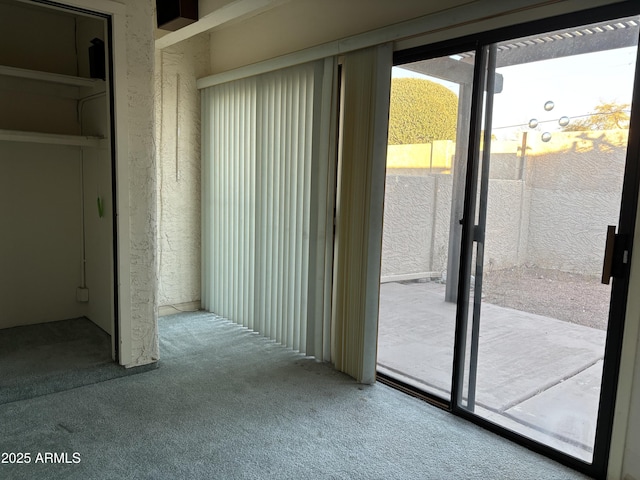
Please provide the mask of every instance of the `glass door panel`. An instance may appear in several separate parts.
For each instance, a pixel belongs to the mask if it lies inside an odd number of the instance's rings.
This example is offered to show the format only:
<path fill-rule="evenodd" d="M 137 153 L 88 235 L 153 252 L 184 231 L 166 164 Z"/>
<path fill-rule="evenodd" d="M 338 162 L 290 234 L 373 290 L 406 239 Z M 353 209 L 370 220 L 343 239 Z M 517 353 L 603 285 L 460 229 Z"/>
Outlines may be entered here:
<path fill-rule="evenodd" d="M 473 55 L 469 52 L 406 64 L 393 68 L 384 216 L 378 346 L 378 372 L 404 384 L 444 399 L 450 400 L 460 249 L 461 226 L 469 132 L 469 120 L 474 67 Z"/>
<path fill-rule="evenodd" d="M 459 406 L 508 429 L 590 463 L 593 457 L 611 294 L 610 286 L 601 283 L 607 228 L 619 220 L 640 19 L 635 17 L 511 40 L 497 44 L 492 50 L 494 94 L 486 100 L 484 145 L 486 150 L 478 176 L 477 222 L 473 233 L 474 247 L 469 312 L 473 312 L 464 352 L 465 362 Z"/>

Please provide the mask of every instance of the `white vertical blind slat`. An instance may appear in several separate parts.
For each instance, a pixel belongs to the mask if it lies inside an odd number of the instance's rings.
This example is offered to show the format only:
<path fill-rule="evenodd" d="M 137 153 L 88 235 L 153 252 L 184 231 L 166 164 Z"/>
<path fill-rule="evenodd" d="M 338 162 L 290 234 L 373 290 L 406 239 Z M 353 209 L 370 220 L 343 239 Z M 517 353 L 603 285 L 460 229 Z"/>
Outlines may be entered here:
<path fill-rule="evenodd" d="M 211 225 L 210 207 L 211 203 L 211 189 L 206 186 L 210 185 L 212 180 L 210 171 L 212 167 L 209 162 L 201 162 L 201 173 L 202 177 L 201 188 L 201 202 L 202 207 L 201 212 L 201 236 L 202 260 L 211 258 L 211 252 L 209 244 L 209 240 L 212 236 Z M 203 121 L 210 116 L 210 91 L 201 92 L 202 101 L 201 116 L 202 133 L 201 138 L 201 146 L 202 158 L 207 158 L 211 156 L 210 144 L 211 136 L 209 132 L 205 130 L 208 126 L 208 122 Z M 202 261 L 201 270 L 201 284 L 202 288 L 201 303 L 205 309 L 210 303 L 209 295 L 210 291 L 210 286 L 209 281 L 210 277 L 208 268 L 205 261 Z"/>
<path fill-rule="evenodd" d="M 284 96 L 285 110 L 283 114 L 283 119 L 291 119 L 288 124 L 284 123 L 284 128 L 281 133 L 286 145 L 286 151 L 283 164 L 284 170 L 283 180 L 284 186 L 282 190 L 283 203 L 282 207 L 283 229 L 284 234 L 282 239 L 283 257 L 282 265 L 283 293 L 282 297 L 283 321 L 282 335 L 284 343 L 289 344 L 296 348 L 292 340 L 291 332 L 294 322 L 290 305 L 290 301 L 293 297 L 291 290 L 291 279 L 290 268 L 295 268 L 296 259 L 292 258 L 291 251 L 296 242 L 291 240 L 292 230 L 292 210 L 296 207 L 291 201 L 291 189 L 295 187 L 295 178 L 292 178 L 298 157 L 294 156 L 293 145 L 296 136 L 291 134 L 291 127 L 296 126 L 298 119 L 292 116 L 292 112 L 295 101 L 291 94 L 296 90 L 294 78 L 288 78 L 284 83 Z"/>
<path fill-rule="evenodd" d="M 313 153 L 313 137 L 315 129 L 307 129 L 303 148 L 299 149 L 306 160 L 299 172 L 298 202 L 303 210 L 300 215 L 302 232 L 302 237 L 309 239 L 309 241 L 302 243 L 301 261 L 302 263 L 298 278 L 295 283 L 299 293 L 296 297 L 297 301 L 296 310 L 299 318 L 308 319 L 307 311 L 309 307 L 308 300 L 310 244 L 310 227 L 311 218 L 310 214 L 311 198 L 311 173 Z M 302 123 L 306 125 L 313 125 L 314 121 L 313 109 L 307 107 L 314 104 L 315 72 L 311 71 L 304 79 L 305 88 L 304 93 L 305 101 L 301 103 L 302 114 L 301 112 Z M 297 336 L 300 345 L 306 345 L 307 329 L 307 321 L 302 321 Z M 322 318 L 318 318 L 318 322 L 322 322 Z M 315 248 L 319 248 L 316 243 Z"/>
<path fill-rule="evenodd" d="M 289 175 L 291 185 L 288 190 L 289 198 L 289 206 L 287 213 L 289 224 L 288 237 L 294 239 L 287 250 L 291 258 L 291 268 L 287 269 L 286 273 L 289 280 L 289 286 L 290 290 L 287 304 L 288 318 L 293 319 L 301 318 L 295 308 L 300 296 L 297 274 L 302 267 L 298 253 L 298 246 L 304 242 L 295 242 L 295 238 L 301 238 L 299 234 L 299 221 L 297 213 L 300 207 L 297 193 L 300 187 L 298 173 L 299 169 L 304 167 L 307 158 L 300 154 L 299 143 L 305 139 L 301 137 L 299 111 L 305 100 L 301 94 L 304 87 L 300 77 L 293 79 L 292 98 L 290 104 L 289 114 L 293 119 L 289 134 L 291 138 L 289 144 L 292 157 L 305 159 L 299 162 L 292 162 Z M 295 349 L 299 349 L 299 340 L 296 336 L 299 332 L 300 322 L 289 321 L 287 327 L 287 337 Z"/>
<path fill-rule="evenodd" d="M 231 112 L 233 112 L 233 127 L 229 130 L 231 154 L 228 158 L 229 177 L 231 180 L 228 184 L 228 194 L 230 201 L 229 213 L 230 217 L 229 224 L 229 237 L 227 245 L 229 249 L 228 264 L 229 286 L 230 291 L 228 312 L 235 317 L 240 325 L 242 321 L 237 310 L 237 290 L 236 286 L 238 271 L 236 254 L 238 222 L 237 215 L 237 200 L 238 178 L 235 170 L 237 163 L 236 159 L 241 157 L 241 143 L 240 120 L 242 97 L 238 95 L 239 86 L 234 85 L 234 92 L 231 98 Z"/>
<path fill-rule="evenodd" d="M 312 165 L 320 160 L 313 142 L 317 142 L 314 111 L 320 107 L 318 101 L 332 96 L 314 94 L 315 78 L 322 78 L 323 61 L 211 87 L 203 91 L 203 166 L 203 231 L 203 304 L 207 309 L 248 327 L 287 346 L 303 352 L 308 348 L 307 335 L 310 263 L 310 238 L 312 175 Z M 316 239 L 313 245 L 325 256 L 326 244 Z M 317 300 L 324 304 L 326 298 L 319 296 Z M 321 285 L 325 285 L 325 276 L 321 275 Z M 325 316 L 317 320 L 324 326 Z"/>

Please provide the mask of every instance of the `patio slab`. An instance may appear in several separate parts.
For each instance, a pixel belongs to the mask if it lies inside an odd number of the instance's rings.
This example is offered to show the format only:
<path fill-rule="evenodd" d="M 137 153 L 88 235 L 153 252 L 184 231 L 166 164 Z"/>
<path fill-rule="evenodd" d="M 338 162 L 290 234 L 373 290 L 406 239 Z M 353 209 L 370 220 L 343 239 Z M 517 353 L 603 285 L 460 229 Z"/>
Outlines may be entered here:
<path fill-rule="evenodd" d="M 555 440 L 549 444 L 573 444 L 571 453 L 583 458 L 590 455 L 598 403 L 602 362 L 606 332 L 530 313 L 483 303 L 482 307 L 477 376 L 476 411 L 484 417 L 536 438 L 553 436 Z M 429 283 L 389 283 L 381 285 L 378 360 L 381 371 L 392 375 L 400 372 L 403 379 L 432 393 L 447 396 L 450 391 L 455 323 L 455 305 L 444 302 L 444 284 Z"/>

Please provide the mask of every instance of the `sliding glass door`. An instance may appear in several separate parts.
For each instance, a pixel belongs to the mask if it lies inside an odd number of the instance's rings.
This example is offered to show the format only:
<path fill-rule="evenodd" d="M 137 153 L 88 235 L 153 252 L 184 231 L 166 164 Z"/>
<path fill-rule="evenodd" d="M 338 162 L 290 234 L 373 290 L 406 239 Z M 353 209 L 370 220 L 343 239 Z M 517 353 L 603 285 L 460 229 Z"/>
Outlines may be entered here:
<path fill-rule="evenodd" d="M 607 459 L 628 281 L 628 269 L 637 198 L 637 146 L 629 140 L 634 92 L 640 18 L 636 15 L 552 30 L 529 28 L 530 35 L 484 43 L 479 41 L 475 49 L 457 49 L 437 57 L 411 52 L 398 57 L 412 60 L 395 66 L 390 119 L 381 286 L 378 366 L 382 378 L 418 392 L 468 418 L 508 435 L 592 474 L 603 475 Z"/>
<path fill-rule="evenodd" d="M 612 286 L 601 282 L 608 225 L 617 225 L 620 211 L 637 45 L 637 17 L 504 41 L 488 49 L 488 83 L 495 83 L 499 75 L 502 88 L 485 97 L 483 145 L 480 155 L 476 206 L 478 221 L 474 227 L 471 295 L 469 302 L 471 334 L 465 348 L 466 365 L 460 404 L 470 411 L 589 462 L 593 454 Z M 621 36 L 628 45 L 620 47 Z M 564 54 L 568 43 L 571 55 Z"/>
<path fill-rule="evenodd" d="M 391 94 L 389 144 L 388 148 L 384 220 L 378 355 L 378 371 L 400 379 L 414 387 L 448 399 L 451 391 L 458 272 L 459 268 L 461 229 L 459 221 L 462 217 L 474 65 L 472 52 L 467 52 L 464 57 L 445 56 L 394 67 Z"/>

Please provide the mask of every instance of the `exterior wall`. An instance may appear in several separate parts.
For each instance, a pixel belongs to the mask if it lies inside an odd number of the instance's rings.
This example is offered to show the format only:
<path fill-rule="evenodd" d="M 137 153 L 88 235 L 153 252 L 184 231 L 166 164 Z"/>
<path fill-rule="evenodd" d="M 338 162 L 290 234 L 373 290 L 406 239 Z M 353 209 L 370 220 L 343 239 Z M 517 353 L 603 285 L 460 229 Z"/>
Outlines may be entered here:
<path fill-rule="evenodd" d="M 487 268 L 501 269 L 525 264 L 577 273 L 596 275 L 601 271 L 606 225 L 618 223 L 620 196 L 626 149 L 626 133 L 615 131 L 595 134 L 579 133 L 556 134 L 554 144 L 532 144 L 524 165 L 523 179 L 513 179 L 520 176 L 520 159 L 516 152 L 509 155 L 504 151 L 516 144 L 508 141 L 506 147 L 499 142 L 495 146 L 498 153 L 492 155 L 489 185 L 485 261 Z M 445 269 L 448 241 L 448 224 L 451 205 L 451 175 L 429 175 L 427 168 L 399 170 L 389 168 L 387 174 L 383 246 L 382 277 L 425 272 L 440 272 Z M 389 164 L 407 165 L 407 146 L 389 146 Z M 400 150 L 400 161 L 395 160 L 396 150 Z M 421 153 L 425 148 L 420 145 L 415 149 Z"/>
<path fill-rule="evenodd" d="M 386 175 L 383 250 L 381 270 L 383 277 L 390 275 L 407 273 L 428 272 L 436 268 L 430 263 L 432 243 L 432 224 L 428 221 L 433 215 L 436 209 L 437 198 L 434 194 L 436 177 L 432 176 Z"/>
<path fill-rule="evenodd" d="M 159 274 L 158 299 L 162 314 L 165 306 L 188 304 L 186 308 L 200 308 L 200 218 L 201 214 L 200 203 L 200 93 L 196 87 L 196 79 L 207 74 L 209 63 L 209 40 L 207 35 L 191 39 L 169 48 L 156 52 L 156 125 L 158 169 L 158 248 Z"/>
<path fill-rule="evenodd" d="M 489 186 L 485 256 L 485 264 L 488 269 L 500 269 L 528 263 L 526 228 L 534 228 L 529 222 L 529 194 L 523 181 L 516 180 L 490 179 Z"/>
<path fill-rule="evenodd" d="M 621 131 L 591 133 L 579 132 L 555 135 L 546 149 L 542 147 L 542 142 L 530 143 L 531 153 L 527 156 L 526 179 L 527 187 L 531 189 L 530 221 L 527 262 L 546 268 L 555 268 L 572 272 L 596 275 L 601 272 L 607 225 L 618 225 L 620 198 L 625 161 L 627 134 Z"/>

